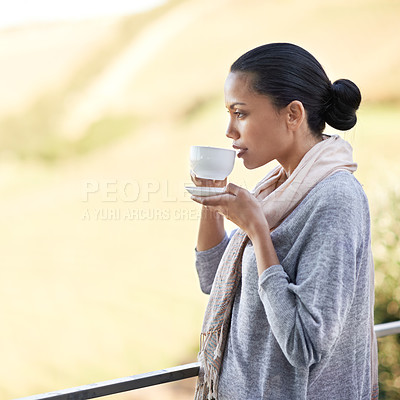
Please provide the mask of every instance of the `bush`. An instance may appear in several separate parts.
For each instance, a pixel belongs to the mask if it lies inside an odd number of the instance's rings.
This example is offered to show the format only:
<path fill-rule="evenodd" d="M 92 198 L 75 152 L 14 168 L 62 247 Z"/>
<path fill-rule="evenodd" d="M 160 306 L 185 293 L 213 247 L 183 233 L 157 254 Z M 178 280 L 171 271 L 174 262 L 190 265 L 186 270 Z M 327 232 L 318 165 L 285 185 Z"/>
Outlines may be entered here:
<path fill-rule="evenodd" d="M 400 207 L 400 194 L 392 190 L 382 203 L 375 211 L 372 220 L 372 243 L 375 265 L 375 324 L 383 323 L 400 320 Z M 400 398 L 400 335 L 393 335 L 378 339 L 379 357 L 379 367 L 380 399 L 394 400 Z"/>

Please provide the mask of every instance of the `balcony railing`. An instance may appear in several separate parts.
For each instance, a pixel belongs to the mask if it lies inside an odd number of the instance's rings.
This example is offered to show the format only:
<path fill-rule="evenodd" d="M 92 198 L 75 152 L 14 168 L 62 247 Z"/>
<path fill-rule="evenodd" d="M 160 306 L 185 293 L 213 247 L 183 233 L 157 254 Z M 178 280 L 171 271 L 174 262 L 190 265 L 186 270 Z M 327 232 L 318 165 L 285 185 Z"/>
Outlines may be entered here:
<path fill-rule="evenodd" d="M 81 400 L 95 398 L 120 393 L 137 389 L 176 381 L 197 376 L 199 372 L 199 363 L 193 363 L 138 375 L 101 382 L 58 391 L 35 395 L 15 400 Z M 400 334 L 400 321 L 397 321 L 383 324 L 375 325 L 376 337 L 382 337 L 396 334 Z"/>

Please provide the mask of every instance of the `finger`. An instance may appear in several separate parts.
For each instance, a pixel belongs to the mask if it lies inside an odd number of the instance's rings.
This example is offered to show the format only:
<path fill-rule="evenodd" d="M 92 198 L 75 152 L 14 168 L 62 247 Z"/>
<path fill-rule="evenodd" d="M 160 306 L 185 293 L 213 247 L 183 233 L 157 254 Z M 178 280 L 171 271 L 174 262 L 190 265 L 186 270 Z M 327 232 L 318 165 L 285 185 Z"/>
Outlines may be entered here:
<path fill-rule="evenodd" d="M 227 178 L 226 178 L 222 180 L 213 179 L 213 186 L 220 187 L 225 187 L 227 183 Z"/>
<path fill-rule="evenodd" d="M 196 196 L 192 195 L 191 197 L 191 201 L 192 200 L 200 204 L 202 204 L 202 202 L 204 198 L 200 196 Z"/>
<path fill-rule="evenodd" d="M 228 193 L 224 193 L 224 194 L 209 196 L 191 196 L 191 199 L 203 205 L 210 206 L 219 206 L 227 204 L 232 196 Z"/>
<path fill-rule="evenodd" d="M 192 195 L 191 198 L 194 201 L 205 206 L 209 205 L 210 204 L 205 204 L 207 197 L 201 196 L 196 196 Z"/>
<path fill-rule="evenodd" d="M 196 175 L 192 169 L 190 172 L 190 174 L 191 178 L 194 184 L 195 182 L 196 186 L 200 185 L 204 186 L 203 182 L 202 182 L 203 180 Z"/>
<path fill-rule="evenodd" d="M 232 183 L 230 183 L 226 186 L 225 191 L 225 192 L 235 196 L 237 196 L 242 189 L 241 187 L 236 185 Z"/>
<path fill-rule="evenodd" d="M 213 186 L 213 182 L 212 180 L 200 178 L 198 177 L 191 171 L 191 179 L 193 183 L 197 186 L 208 187 Z"/>
<path fill-rule="evenodd" d="M 221 213 L 220 210 L 221 207 L 216 205 L 215 206 L 207 204 L 204 204 L 205 197 L 197 196 L 191 196 L 192 200 L 201 205 L 202 205 L 202 207 L 210 211 Z M 223 215 L 222 213 L 221 215 Z"/>

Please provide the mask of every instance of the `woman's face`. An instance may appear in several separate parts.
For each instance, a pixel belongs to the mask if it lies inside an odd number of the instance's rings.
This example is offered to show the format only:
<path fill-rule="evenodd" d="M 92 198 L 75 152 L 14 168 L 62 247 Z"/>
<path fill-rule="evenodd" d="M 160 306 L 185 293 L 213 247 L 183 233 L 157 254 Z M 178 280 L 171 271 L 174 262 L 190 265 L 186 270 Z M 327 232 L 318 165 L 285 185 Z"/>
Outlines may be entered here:
<path fill-rule="evenodd" d="M 238 150 L 237 157 L 242 158 L 246 168 L 253 169 L 261 166 L 275 159 L 282 163 L 287 156 L 289 151 L 290 141 L 286 122 L 287 114 L 286 110 L 277 111 L 270 99 L 266 96 L 255 93 L 251 88 L 251 75 L 239 72 L 231 72 L 228 76 L 225 83 L 225 105 L 228 110 L 230 118 L 226 134 L 227 137 L 233 139 L 233 147 Z"/>

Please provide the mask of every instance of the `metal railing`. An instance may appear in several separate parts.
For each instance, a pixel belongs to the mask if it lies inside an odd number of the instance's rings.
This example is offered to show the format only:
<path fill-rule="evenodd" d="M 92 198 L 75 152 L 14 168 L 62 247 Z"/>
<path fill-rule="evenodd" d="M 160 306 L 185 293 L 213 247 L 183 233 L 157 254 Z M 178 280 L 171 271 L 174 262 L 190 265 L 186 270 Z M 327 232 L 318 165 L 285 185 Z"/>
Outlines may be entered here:
<path fill-rule="evenodd" d="M 152 372 L 91 384 L 81 386 L 27 397 L 16 400 L 83 400 L 115 394 L 160 384 L 172 382 L 188 378 L 197 376 L 199 372 L 199 363 L 193 363 Z"/>
<path fill-rule="evenodd" d="M 197 376 L 199 372 L 199 362 L 193 363 L 147 373 L 91 384 L 81 386 L 22 398 L 15 400 L 82 400 L 100 397 L 120 393 L 137 389 L 176 381 Z M 377 337 L 382 337 L 396 334 L 400 334 L 400 321 L 393 322 L 375 325 L 375 332 Z"/>
<path fill-rule="evenodd" d="M 396 321 L 392 322 L 375 325 L 374 329 L 377 337 L 382 337 L 396 334 L 400 334 L 400 321 Z"/>

